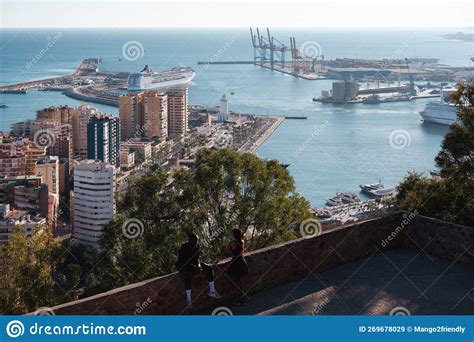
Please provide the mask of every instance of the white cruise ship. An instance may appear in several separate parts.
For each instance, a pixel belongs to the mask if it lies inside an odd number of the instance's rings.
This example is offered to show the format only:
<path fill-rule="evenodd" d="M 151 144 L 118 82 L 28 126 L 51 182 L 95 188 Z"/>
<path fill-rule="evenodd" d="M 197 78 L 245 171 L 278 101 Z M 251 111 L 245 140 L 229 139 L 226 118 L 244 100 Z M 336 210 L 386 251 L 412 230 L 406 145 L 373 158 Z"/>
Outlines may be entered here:
<path fill-rule="evenodd" d="M 425 122 L 431 122 L 444 125 L 450 125 L 454 124 L 457 120 L 457 107 L 452 104 L 442 101 L 434 101 L 428 103 L 423 111 L 419 112 L 421 116 Z"/>
<path fill-rule="evenodd" d="M 158 72 L 154 72 L 147 64 L 142 71 L 138 73 L 131 73 L 128 78 L 128 85 L 127 89 L 134 91 L 169 87 L 188 83 L 195 77 L 195 71 L 189 67 L 178 67 Z"/>

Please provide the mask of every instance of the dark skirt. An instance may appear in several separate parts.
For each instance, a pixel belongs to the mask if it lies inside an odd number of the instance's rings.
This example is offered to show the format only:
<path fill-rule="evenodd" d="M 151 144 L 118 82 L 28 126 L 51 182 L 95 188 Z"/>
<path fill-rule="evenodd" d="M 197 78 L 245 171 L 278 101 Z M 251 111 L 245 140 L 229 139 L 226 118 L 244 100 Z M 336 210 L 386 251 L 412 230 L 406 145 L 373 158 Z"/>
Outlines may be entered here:
<path fill-rule="evenodd" d="M 249 274 L 249 271 L 247 263 L 244 257 L 243 256 L 239 256 L 237 257 L 233 257 L 227 269 L 227 274 L 232 278 L 240 278 L 244 276 Z"/>

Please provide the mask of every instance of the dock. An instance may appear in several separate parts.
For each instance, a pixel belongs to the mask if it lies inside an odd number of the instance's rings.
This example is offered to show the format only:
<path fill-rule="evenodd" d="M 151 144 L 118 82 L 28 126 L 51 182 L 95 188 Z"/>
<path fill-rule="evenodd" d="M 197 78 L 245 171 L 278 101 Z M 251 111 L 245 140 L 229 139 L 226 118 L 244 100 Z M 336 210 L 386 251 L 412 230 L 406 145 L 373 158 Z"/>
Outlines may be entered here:
<path fill-rule="evenodd" d="M 255 153 L 258 148 L 268 139 L 283 122 L 286 118 L 283 116 L 272 117 L 275 119 L 272 124 L 261 129 L 262 130 L 255 135 L 257 135 L 256 139 L 251 139 L 238 149 L 238 152 L 244 152 Z"/>
<path fill-rule="evenodd" d="M 231 65 L 233 64 L 252 65 L 255 63 L 252 61 L 211 61 L 198 61 L 197 64 L 200 65 Z"/>
<path fill-rule="evenodd" d="M 10 85 L 0 86 L 0 93 L 23 93 L 21 92 L 15 92 L 19 90 L 24 90 L 32 88 L 37 88 L 45 85 L 46 84 L 55 84 L 70 83 L 74 77 L 78 77 L 82 76 L 89 77 L 93 76 L 98 73 L 99 67 L 101 60 L 100 58 L 90 58 L 81 60 L 79 64 L 76 69 L 72 73 L 62 76 L 30 81 L 22 82 Z"/>
<path fill-rule="evenodd" d="M 307 118 L 307 116 L 285 116 L 285 119 L 296 120 L 306 120 Z"/>

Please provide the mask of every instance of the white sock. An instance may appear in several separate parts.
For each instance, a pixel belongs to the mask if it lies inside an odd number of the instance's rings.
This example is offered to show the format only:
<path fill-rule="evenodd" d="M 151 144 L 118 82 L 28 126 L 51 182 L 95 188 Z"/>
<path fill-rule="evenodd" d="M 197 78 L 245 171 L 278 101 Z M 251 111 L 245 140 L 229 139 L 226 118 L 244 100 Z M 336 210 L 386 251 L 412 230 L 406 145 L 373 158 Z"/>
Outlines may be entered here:
<path fill-rule="evenodd" d="M 186 298 L 188 302 L 191 302 L 192 301 L 191 290 L 186 290 Z"/>
<path fill-rule="evenodd" d="M 208 283 L 209 285 L 209 292 L 215 292 L 215 290 L 214 281 L 212 281 Z"/>

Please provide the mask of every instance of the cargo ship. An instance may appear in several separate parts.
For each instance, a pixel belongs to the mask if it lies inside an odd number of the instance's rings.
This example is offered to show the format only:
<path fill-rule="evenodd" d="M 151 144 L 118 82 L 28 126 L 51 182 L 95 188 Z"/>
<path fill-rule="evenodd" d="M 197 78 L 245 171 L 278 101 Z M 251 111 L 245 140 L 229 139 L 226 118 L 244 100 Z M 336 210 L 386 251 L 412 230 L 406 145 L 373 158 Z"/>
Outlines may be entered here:
<path fill-rule="evenodd" d="M 192 68 L 183 66 L 184 67 L 178 67 L 158 72 L 153 71 L 147 64 L 139 73 L 131 73 L 128 78 L 127 85 L 127 89 L 133 91 L 145 90 L 170 87 L 188 83 L 195 77 L 195 72 Z"/>

